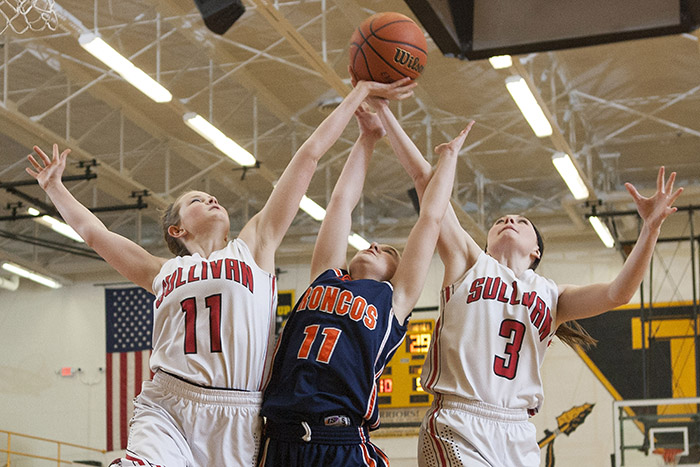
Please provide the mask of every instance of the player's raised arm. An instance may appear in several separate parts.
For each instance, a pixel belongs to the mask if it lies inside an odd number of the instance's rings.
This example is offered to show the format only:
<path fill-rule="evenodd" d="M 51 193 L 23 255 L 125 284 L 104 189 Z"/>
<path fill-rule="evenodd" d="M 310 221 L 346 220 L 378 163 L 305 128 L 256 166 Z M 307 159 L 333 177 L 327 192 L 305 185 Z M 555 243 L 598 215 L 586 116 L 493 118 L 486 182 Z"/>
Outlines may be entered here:
<path fill-rule="evenodd" d="M 470 124 L 458 136 L 448 143 L 441 144 L 435 150 L 440 156 L 437 166 L 425 189 L 422 199 L 419 218 L 409 235 L 404 253 L 392 282 L 394 286 L 393 303 L 394 312 L 399 322 L 403 322 L 410 313 L 419 297 L 426 279 L 430 264 L 441 229 L 441 225 L 450 199 L 454 180 L 457 157 L 469 131 Z"/>
<path fill-rule="evenodd" d="M 346 162 L 334 188 L 327 208 L 326 215 L 321 225 L 314 249 L 311 265 L 311 281 L 328 268 L 345 268 L 346 264 L 348 237 L 351 231 L 352 219 L 352 212 L 358 203 L 362 193 L 364 183 L 370 160 L 376 144 L 385 134 L 384 130 L 377 116 L 358 107 L 356 115 L 360 129 L 360 134 Z"/>
<path fill-rule="evenodd" d="M 54 143 L 52 158 L 48 157 L 37 145 L 33 147 L 40 160 L 38 161 L 32 155 L 26 156 L 34 169 L 26 168 L 27 172 L 36 179 L 41 187 L 47 194 L 62 217 L 81 237 L 87 244 L 124 277 L 136 284 L 152 292 L 152 282 L 166 260 L 152 255 L 136 243 L 107 229 L 97 217 L 73 197 L 61 180 L 70 148 L 59 153 L 58 145 Z"/>
<path fill-rule="evenodd" d="M 399 161 L 413 181 L 420 200 L 431 176 L 432 172 L 430 164 L 426 161 L 420 151 L 403 129 L 398 121 L 391 111 L 387 101 L 382 99 L 372 98 L 368 100 L 376 110 L 387 132 L 387 137 Z M 453 208 L 449 205 L 443 221 L 437 247 L 445 268 L 444 283 L 448 284 L 452 282 L 475 262 L 482 249 L 461 226 Z M 472 128 L 473 121 L 467 125 L 467 132 Z"/>
<path fill-rule="evenodd" d="M 557 316 L 557 325 L 572 320 L 581 319 L 597 315 L 629 302 L 639 288 L 649 264 L 660 233 L 661 225 L 668 216 L 677 210 L 673 205 L 684 189 L 673 190 L 676 173 L 672 173 L 664 183 L 665 168 L 661 167 L 658 172 L 656 193 L 649 198 L 641 196 L 634 186 L 629 183 L 624 184 L 634 200 L 643 223 L 637 242 L 627 258 L 620 272 L 613 281 L 583 286 L 567 285 L 560 286 L 560 292 Z"/>
<path fill-rule="evenodd" d="M 319 160 L 339 138 L 355 112 L 367 96 L 371 95 L 392 99 L 404 99 L 412 95 L 415 84 L 406 79 L 389 84 L 364 81 L 359 83 L 340 104 L 319 126 L 298 150 L 283 173 L 264 207 L 241 231 L 240 236 L 250 247 L 259 265 L 270 272 L 274 270 L 274 255 L 296 214 L 301 200 L 308 187 Z"/>

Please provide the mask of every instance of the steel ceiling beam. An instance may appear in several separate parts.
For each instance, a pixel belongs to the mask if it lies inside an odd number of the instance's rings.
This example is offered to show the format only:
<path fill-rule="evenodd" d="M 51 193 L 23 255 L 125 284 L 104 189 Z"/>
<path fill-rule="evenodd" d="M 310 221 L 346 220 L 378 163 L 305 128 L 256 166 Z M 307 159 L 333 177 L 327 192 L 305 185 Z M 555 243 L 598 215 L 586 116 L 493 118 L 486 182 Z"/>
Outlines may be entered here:
<path fill-rule="evenodd" d="M 134 124 L 145 130 L 156 138 L 165 141 L 174 153 L 178 153 L 176 145 L 172 144 L 172 134 L 173 128 L 162 128 L 145 115 L 140 109 L 127 105 L 122 97 L 104 88 L 100 88 L 97 98 L 114 108 L 120 108 L 122 113 L 128 117 Z M 63 70 L 78 82 L 87 81 L 91 78 L 84 69 L 72 66 L 69 61 L 63 61 Z M 249 196 L 248 192 L 239 184 L 232 182 L 231 178 L 224 178 L 219 171 L 214 174 L 221 182 L 235 193 L 241 196 Z M 72 22 L 68 19 L 60 24 L 76 38 L 87 29 L 79 23 Z M 180 116 L 189 111 L 185 106 L 176 99 L 164 105 Z M 255 172 L 260 175 L 271 183 L 277 179 L 268 169 L 262 167 Z M 187 160 L 203 168 L 209 166 L 211 162 L 202 160 L 199 162 L 188 153 Z M 168 205 L 169 201 L 161 206 L 159 202 L 153 203 L 162 208 Z M 224 160 L 225 156 L 217 154 L 220 159 Z M 71 16 L 64 11 L 66 18 Z M 230 161 L 226 164 L 236 165 Z M 169 198 L 169 193 L 164 196 Z M 149 190 L 154 192 L 157 190 Z"/>
<path fill-rule="evenodd" d="M 530 74 L 521 63 L 519 59 L 514 58 L 512 68 L 524 79 L 544 113 L 552 128 L 552 134 L 549 138 L 556 149 L 569 155 L 571 160 L 579 173 L 589 191 L 589 199 L 593 200 L 597 199 L 595 188 L 578 162 L 573 150 L 559 128 L 558 122 L 545 101 L 542 97 Z"/>
<path fill-rule="evenodd" d="M 641 112 L 624 105 L 588 94 L 578 90 L 572 91 L 581 97 L 605 106 L 617 109 L 641 118 L 611 133 L 604 138 L 597 144 L 602 144 L 608 139 L 621 133 L 640 123 L 645 120 L 649 120 L 669 127 L 696 137 L 700 137 L 700 131 L 686 127 L 662 118 L 656 117 L 653 115 L 659 112 L 682 100 L 686 97 L 695 93 L 700 90 L 700 86 L 696 86 L 690 90 L 651 112 Z"/>
<path fill-rule="evenodd" d="M 252 3 L 256 5 L 258 12 L 269 22 L 272 27 L 280 33 L 297 52 L 306 60 L 309 65 L 321 75 L 325 81 L 343 97 L 350 93 L 350 88 L 322 58 L 303 36 L 301 36 L 294 26 L 284 17 L 282 13 L 267 0 L 251 0 Z"/>

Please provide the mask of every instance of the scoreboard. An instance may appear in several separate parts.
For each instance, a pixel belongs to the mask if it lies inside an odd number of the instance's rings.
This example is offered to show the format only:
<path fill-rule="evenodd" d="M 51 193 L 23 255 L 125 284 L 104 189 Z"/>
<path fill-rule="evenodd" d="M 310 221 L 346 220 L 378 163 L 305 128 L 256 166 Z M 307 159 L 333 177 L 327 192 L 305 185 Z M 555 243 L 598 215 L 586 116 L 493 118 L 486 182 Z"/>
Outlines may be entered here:
<path fill-rule="evenodd" d="M 432 402 L 432 396 L 423 390 L 420 380 L 421 370 L 429 348 L 435 323 L 434 319 L 412 321 L 408 323 L 406 338 L 386 367 L 379 381 L 378 393 L 378 404 L 380 408 L 399 408 L 429 406 Z"/>
<path fill-rule="evenodd" d="M 276 336 L 279 336 L 280 332 L 295 304 L 295 294 L 294 290 L 280 290 L 278 293 L 278 302 L 276 311 L 275 330 Z"/>

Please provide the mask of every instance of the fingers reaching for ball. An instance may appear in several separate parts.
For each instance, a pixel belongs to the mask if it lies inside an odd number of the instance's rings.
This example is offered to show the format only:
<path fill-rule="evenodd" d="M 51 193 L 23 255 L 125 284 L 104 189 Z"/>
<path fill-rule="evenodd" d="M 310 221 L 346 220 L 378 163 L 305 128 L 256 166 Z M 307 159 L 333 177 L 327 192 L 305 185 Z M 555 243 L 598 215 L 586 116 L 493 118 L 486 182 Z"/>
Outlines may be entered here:
<path fill-rule="evenodd" d="M 413 94 L 413 90 L 418 84 L 410 78 L 403 78 L 403 79 L 390 83 L 382 83 L 371 81 L 363 81 L 368 87 L 369 95 L 384 98 L 398 100 L 402 100 L 412 96 Z"/>
<path fill-rule="evenodd" d="M 445 154 L 450 153 L 455 155 L 459 153 L 474 123 L 476 123 L 472 119 L 467 125 L 454 139 L 449 142 L 440 144 L 441 145 L 436 146 L 434 150 L 436 154 L 441 155 Z"/>
<path fill-rule="evenodd" d="M 371 101 L 378 98 L 401 100 L 413 96 L 413 89 L 418 85 L 412 78 L 406 77 L 390 83 L 386 83 L 371 81 L 358 80 L 354 70 L 349 65 L 348 70 L 351 80 L 352 87 L 357 87 L 359 82 L 367 82 L 369 89 L 369 96 L 368 100 L 372 106 L 376 108 L 376 104 Z"/>

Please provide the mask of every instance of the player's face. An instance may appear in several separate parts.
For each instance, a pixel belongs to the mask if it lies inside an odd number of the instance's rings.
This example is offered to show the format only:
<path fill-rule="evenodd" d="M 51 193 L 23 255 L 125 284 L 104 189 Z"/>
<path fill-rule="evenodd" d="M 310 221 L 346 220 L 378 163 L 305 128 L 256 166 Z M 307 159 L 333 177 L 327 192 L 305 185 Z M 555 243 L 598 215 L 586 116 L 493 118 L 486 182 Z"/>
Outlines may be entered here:
<path fill-rule="evenodd" d="M 207 226 L 213 223 L 224 223 L 227 231 L 229 227 L 229 219 L 228 214 L 224 208 L 220 205 L 215 197 L 204 192 L 198 191 L 190 191 L 181 196 L 178 202 L 181 222 L 181 226 L 187 230 L 193 231 L 196 227 Z"/>
<path fill-rule="evenodd" d="M 504 248 L 516 248 L 528 254 L 533 251 L 539 251 L 536 234 L 533 226 L 529 220 L 523 216 L 517 215 L 506 215 L 496 220 L 488 233 L 487 242 L 489 252 L 497 252 Z"/>
<path fill-rule="evenodd" d="M 350 276 L 355 277 L 360 273 L 363 277 L 370 276 L 382 281 L 390 280 L 396 272 L 400 259 L 399 252 L 393 247 L 389 245 L 373 242 L 368 249 L 358 251 L 351 261 L 349 266 Z"/>

